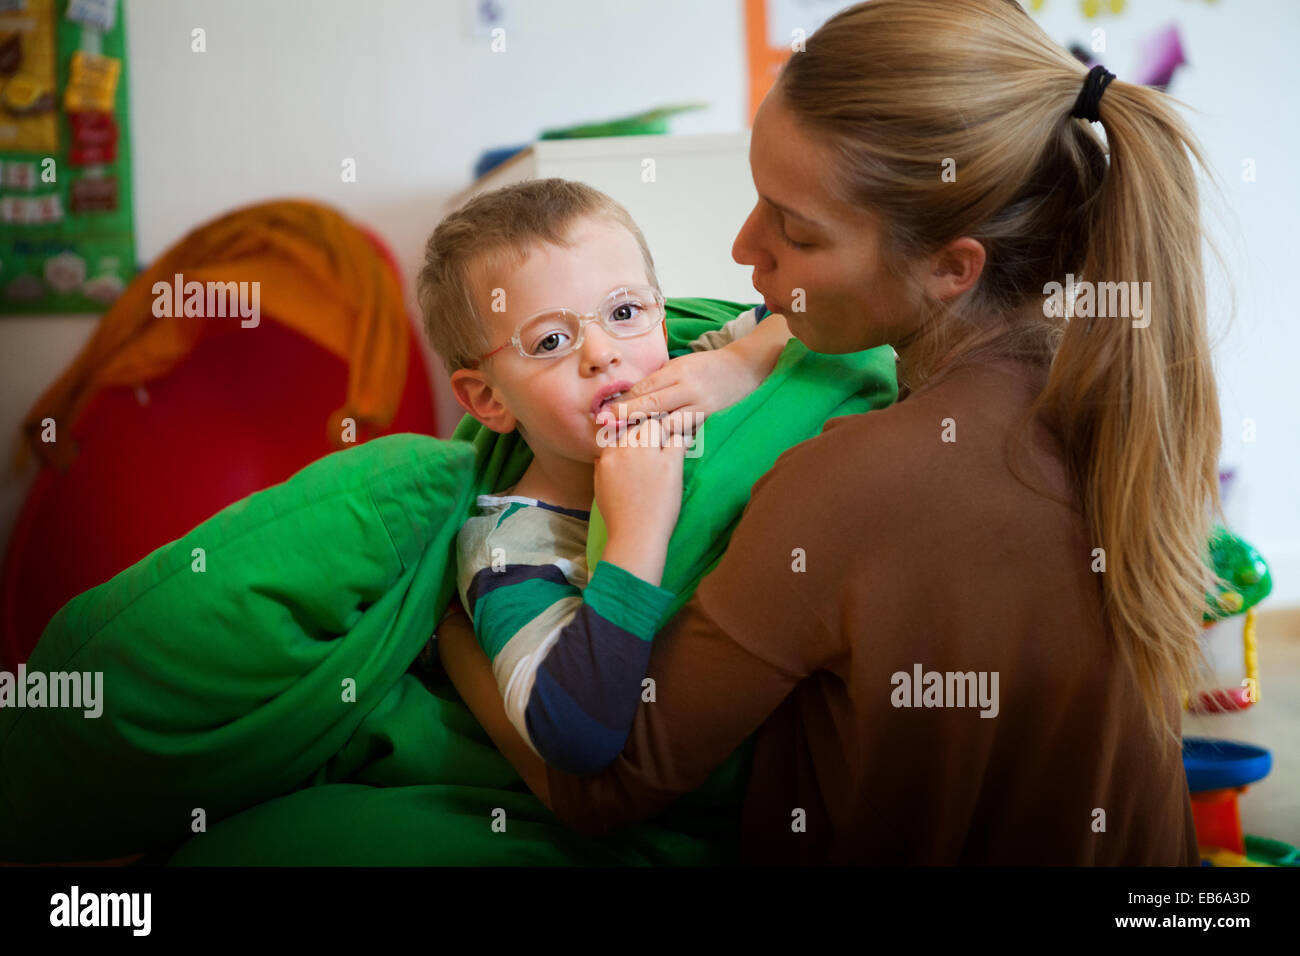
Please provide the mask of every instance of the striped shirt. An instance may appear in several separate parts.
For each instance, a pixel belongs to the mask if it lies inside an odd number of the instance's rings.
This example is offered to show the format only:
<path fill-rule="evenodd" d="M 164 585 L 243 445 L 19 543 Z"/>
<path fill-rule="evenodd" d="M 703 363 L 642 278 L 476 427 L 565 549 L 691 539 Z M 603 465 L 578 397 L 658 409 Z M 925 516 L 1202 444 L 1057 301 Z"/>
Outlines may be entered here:
<path fill-rule="evenodd" d="M 461 602 L 473 620 L 476 636 L 489 659 L 511 723 L 544 761 L 572 773 L 589 773 L 608 765 L 622 750 L 640 699 L 652 639 L 674 595 L 604 560 L 588 575 L 586 541 L 589 513 L 562 508 L 535 499 L 511 495 L 480 495 L 477 500 L 478 514 L 464 525 L 457 539 Z"/>
<path fill-rule="evenodd" d="M 652 640 L 675 595 L 605 560 L 589 573 L 586 550 L 589 512 L 559 507 L 536 499 L 510 494 L 508 490 L 476 498 L 476 513 L 462 526 L 457 539 L 458 589 L 462 605 L 471 617 L 477 639 L 488 657 L 511 724 L 546 763 L 572 774 L 594 773 L 611 763 L 623 749 L 641 698 Z M 761 305 L 690 342 L 692 352 L 719 348 L 753 330 L 767 313 Z"/>

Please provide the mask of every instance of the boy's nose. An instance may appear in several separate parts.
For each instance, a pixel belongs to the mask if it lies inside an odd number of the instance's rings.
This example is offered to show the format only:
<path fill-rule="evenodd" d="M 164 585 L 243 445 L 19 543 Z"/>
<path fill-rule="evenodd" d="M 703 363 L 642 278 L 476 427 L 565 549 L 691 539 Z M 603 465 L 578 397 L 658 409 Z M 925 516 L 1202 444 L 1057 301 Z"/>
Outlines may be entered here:
<path fill-rule="evenodd" d="M 618 340 L 605 331 L 596 321 L 586 325 L 584 340 L 581 349 L 580 357 L 584 367 L 590 370 L 598 370 L 620 360 Z"/>

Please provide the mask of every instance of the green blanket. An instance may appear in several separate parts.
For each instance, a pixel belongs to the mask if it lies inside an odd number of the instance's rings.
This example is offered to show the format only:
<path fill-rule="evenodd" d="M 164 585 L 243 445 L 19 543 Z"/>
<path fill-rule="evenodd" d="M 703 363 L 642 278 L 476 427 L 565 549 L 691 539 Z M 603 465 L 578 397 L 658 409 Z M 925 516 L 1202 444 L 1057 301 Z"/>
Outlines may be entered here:
<path fill-rule="evenodd" d="M 563 827 L 529 792 L 458 697 L 444 673 L 412 666 L 455 594 L 454 537 L 477 496 L 517 482 L 532 456 L 517 434 L 497 435 L 467 416 L 449 441 L 414 435 L 392 436 L 325 457 L 284 483 L 238 502 L 97 588 L 78 596 L 55 615 L 27 664 L 28 672 L 103 673 L 102 715 L 91 719 L 75 708 L 7 707 L 0 711 L 0 860 L 32 862 L 103 859 L 143 852 L 174 864 L 710 864 L 738 860 L 738 822 L 751 742 L 747 742 L 697 791 L 654 820 L 595 841 Z M 784 450 L 819 433 L 827 418 L 884 407 L 896 398 L 893 356 L 888 348 L 842 356 L 817 355 L 792 339 L 764 384 L 742 402 L 709 417 L 685 463 L 683 505 L 662 581 L 682 605 L 721 556 L 755 482 Z M 669 354 L 748 308 L 718 300 L 680 299 L 669 301 Z"/>

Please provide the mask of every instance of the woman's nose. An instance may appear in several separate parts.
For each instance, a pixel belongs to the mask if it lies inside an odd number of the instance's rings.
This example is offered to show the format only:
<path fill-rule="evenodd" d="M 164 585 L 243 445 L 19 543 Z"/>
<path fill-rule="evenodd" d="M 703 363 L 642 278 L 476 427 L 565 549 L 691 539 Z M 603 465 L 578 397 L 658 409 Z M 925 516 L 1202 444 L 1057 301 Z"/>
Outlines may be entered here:
<path fill-rule="evenodd" d="M 752 266 L 761 271 L 770 269 L 774 264 L 771 256 L 764 251 L 757 240 L 758 236 L 757 219 L 759 212 L 758 205 L 753 210 L 742 226 L 733 244 L 732 252 L 733 260 L 739 264 Z"/>

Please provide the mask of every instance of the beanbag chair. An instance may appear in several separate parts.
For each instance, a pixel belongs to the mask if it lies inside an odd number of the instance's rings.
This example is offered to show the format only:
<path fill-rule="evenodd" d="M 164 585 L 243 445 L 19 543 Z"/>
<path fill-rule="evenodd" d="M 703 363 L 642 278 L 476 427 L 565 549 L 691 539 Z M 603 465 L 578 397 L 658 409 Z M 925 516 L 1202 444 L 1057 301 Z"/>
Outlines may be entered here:
<path fill-rule="evenodd" d="M 569 832 L 533 798 L 440 673 L 411 670 L 455 593 L 454 538 L 478 494 L 498 490 L 521 478 L 532 454 L 516 433 L 499 436 L 467 417 L 449 441 L 415 435 L 389 436 L 325 457 L 283 483 L 238 502 L 59 611 L 27 664 L 32 670 L 103 673 L 102 715 L 92 719 L 71 708 L 0 709 L 0 858 L 31 863 L 173 851 L 176 863 L 693 863 L 734 861 L 750 746 L 742 746 L 701 789 L 658 818 L 596 842 Z M 755 482 L 785 449 L 818 433 L 828 418 L 884 406 L 895 398 L 894 359 L 888 348 L 844 356 L 817 355 L 792 339 L 765 382 L 743 401 L 710 417 L 698 434 L 704 453 L 686 459 L 682 512 L 670 544 L 663 584 L 682 604 L 721 555 Z M 747 308 L 705 299 L 669 302 L 669 352 Z"/>

